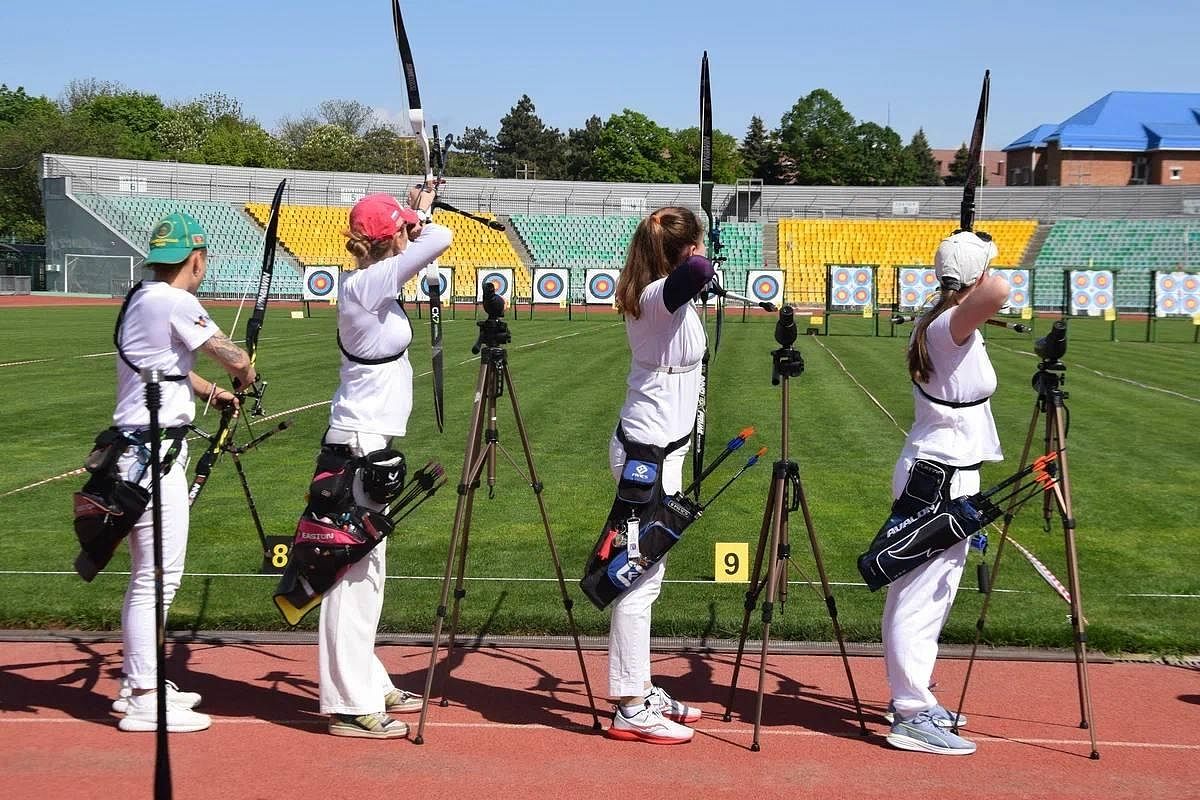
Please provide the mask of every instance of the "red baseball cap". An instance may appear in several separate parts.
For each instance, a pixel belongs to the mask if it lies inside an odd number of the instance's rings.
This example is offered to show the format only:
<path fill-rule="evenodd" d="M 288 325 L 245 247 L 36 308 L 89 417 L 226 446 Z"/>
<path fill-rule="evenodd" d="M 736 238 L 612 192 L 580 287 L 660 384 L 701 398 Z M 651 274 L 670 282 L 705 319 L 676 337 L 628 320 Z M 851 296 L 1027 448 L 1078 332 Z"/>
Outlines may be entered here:
<path fill-rule="evenodd" d="M 390 238 L 396 235 L 401 224 L 413 225 L 420 222 L 414 210 L 401 206 L 393 196 L 385 193 L 367 195 L 357 202 L 350 212 L 349 221 L 352 232 L 363 235 L 373 241 Z"/>

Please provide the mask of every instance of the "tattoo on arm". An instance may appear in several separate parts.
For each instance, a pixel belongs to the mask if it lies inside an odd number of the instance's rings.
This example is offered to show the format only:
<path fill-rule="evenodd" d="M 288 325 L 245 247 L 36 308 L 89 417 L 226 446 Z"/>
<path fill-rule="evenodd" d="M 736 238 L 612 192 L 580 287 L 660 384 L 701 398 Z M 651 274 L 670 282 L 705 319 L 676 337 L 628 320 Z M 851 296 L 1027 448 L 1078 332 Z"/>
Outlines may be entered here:
<path fill-rule="evenodd" d="M 199 348 L 224 366 L 234 368 L 242 368 L 248 361 L 247 354 L 223 333 L 217 333 L 210 338 Z"/>

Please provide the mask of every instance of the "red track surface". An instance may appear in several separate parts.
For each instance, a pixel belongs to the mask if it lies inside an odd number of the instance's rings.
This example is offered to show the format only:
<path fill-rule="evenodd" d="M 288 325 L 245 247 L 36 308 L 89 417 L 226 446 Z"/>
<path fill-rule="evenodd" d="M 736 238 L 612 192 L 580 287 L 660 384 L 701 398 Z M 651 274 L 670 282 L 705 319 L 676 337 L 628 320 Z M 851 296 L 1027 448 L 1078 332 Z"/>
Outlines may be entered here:
<path fill-rule="evenodd" d="M 494 797 L 739 798 L 757 797 L 882 798 L 1200 798 L 1200 671 L 1146 664 L 1092 664 L 1090 672 L 1101 761 L 1090 760 L 1087 732 L 1080 729 L 1074 664 L 977 662 L 966 710 L 978 753 L 959 759 L 897 751 L 886 746 L 881 711 L 887 700 L 881 659 L 851 660 L 871 735 L 860 738 L 840 659 L 814 656 L 773 656 L 768 670 L 761 753 L 750 752 L 756 661 L 747 661 L 732 723 L 720 720 L 733 660 L 730 655 L 656 654 L 655 672 L 660 685 L 706 712 L 692 744 L 668 747 L 610 741 L 593 732 L 574 651 L 494 649 L 456 651 L 448 707 L 431 706 L 423 747 L 407 741 L 368 741 L 329 737 L 317 708 L 314 645 L 177 645 L 169 653 L 169 675 L 187 689 L 201 692 L 215 724 L 207 731 L 170 737 L 175 798 L 341 798 L 358 796 L 459 797 L 480 790 Z M 155 736 L 118 732 L 109 704 L 117 689 L 118 649 L 114 644 L 10 643 L 0 645 L 0 748 L 4 753 L 3 797 L 130 798 L 151 796 Z M 379 651 L 401 686 L 421 689 L 428 649 L 386 646 Z M 939 665 L 942 704 L 955 706 L 966 662 L 946 660 Z M 585 655 L 594 689 L 605 692 L 605 654 L 589 651 Z M 605 725 L 609 706 L 598 700 Z M 405 716 L 415 732 L 416 714 Z"/>

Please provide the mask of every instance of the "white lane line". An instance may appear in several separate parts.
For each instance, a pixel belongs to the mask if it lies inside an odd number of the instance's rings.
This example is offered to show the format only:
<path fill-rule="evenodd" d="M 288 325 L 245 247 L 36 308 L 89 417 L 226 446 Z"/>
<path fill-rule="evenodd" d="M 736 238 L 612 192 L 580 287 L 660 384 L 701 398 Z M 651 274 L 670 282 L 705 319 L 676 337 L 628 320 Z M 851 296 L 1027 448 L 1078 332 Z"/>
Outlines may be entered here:
<path fill-rule="evenodd" d="M 515 732 L 548 732 L 557 733 L 571 730 L 590 731 L 592 725 L 566 722 L 560 726 L 541 723 L 460 722 L 427 721 L 426 727 L 449 729 L 468 729 L 503 730 Z M 1090 747 L 1090 741 L 1085 739 L 1064 739 L 1009 737 L 995 737 L 984 733 L 968 731 L 982 744 L 997 744 L 1049 745 Z M 214 726 L 248 726 L 287 725 L 325 727 L 329 722 L 325 719 L 288 719 L 226 718 L 214 716 Z M 1200 744 L 1110 740 L 1099 740 L 1096 747 L 1193 751 L 1200 750 Z M 90 718 L 6 718 L 0 715 L 0 725 L 55 724 L 111 724 L 112 717 Z M 858 733 L 833 733 L 809 730 L 760 729 L 760 735 L 808 738 L 827 737 L 846 739 L 861 739 Z M 747 723 L 736 725 L 693 725 L 697 733 L 750 736 L 754 734 L 753 728 Z"/>
<path fill-rule="evenodd" d="M 0 367 L 8 367 L 42 363 L 52 361 L 52 358 L 43 358 L 41 359 L 36 359 L 19 361 L 0 363 Z"/>
<path fill-rule="evenodd" d="M 1124 383 L 1140 388 L 1165 394 L 1196 403 L 1200 403 L 1200 398 L 1191 396 L 1180 392 L 1144 383 L 1120 376 L 1100 371 L 1072 361 L 1068 366 L 1076 367 L 1092 373 L 1106 379 Z M 1035 358 L 1039 357 L 1035 353 L 1002 346 L 997 346 L 1002 350 Z"/>
<path fill-rule="evenodd" d="M 888 418 L 903 435 L 907 436 L 908 433 L 882 403 L 847 369 L 843 363 L 833 351 L 820 341 L 820 337 L 812 337 L 817 344 L 830 355 L 842 370 L 870 399 Z"/>

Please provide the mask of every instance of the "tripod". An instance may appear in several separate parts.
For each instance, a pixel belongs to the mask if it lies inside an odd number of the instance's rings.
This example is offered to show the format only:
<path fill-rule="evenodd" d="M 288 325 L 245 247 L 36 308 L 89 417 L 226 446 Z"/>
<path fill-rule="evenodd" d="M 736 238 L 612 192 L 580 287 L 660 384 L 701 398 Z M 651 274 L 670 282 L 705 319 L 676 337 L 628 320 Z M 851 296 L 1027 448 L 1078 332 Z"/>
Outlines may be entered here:
<path fill-rule="evenodd" d="M 422 709 L 414 744 L 424 744 L 423 736 L 441 642 L 441 632 L 446 615 L 452 572 L 455 579 L 454 599 L 446 655 L 452 654 L 460 615 L 460 604 L 466 593 L 464 587 L 470 529 L 475 491 L 480 485 L 480 477 L 486 464 L 489 495 L 495 486 L 497 450 L 501 452 L 532 488 L 537 501 L 564 608 L 566 612 L 593 718 L 593 730 L 601 730 L 573 613 L 573 601 L 567 593 L 562 568 L 542 496 L 543 485 L 537 475 L 509 369 L 504 344 L 511 342 L 511 335 L 503 318 L 503 299 L 488 290 L 492 284 L 485 284 L 483 303 L 489 318 L 477 323 L 480 328 L 479 338 L 472 350 L 480 355 L 480 369 L 475 391 L 475 401 L 464 456 L 462 476 L 458 488 L 458 497 L 433 636 L 429 667 L 426 677 Z M 500 442 L 497 420 L 497 400 L 506 387 L 528 470 L 527 476 Z M 440 706 L 448 706 L 443 688 Z M 450 676 L 447 664 L 447 683 Z"/>
<path fill-rule="evenodd" d="M 751 615 L 765 589 L 766 595 L 762 603 L 763 630 L 751 751 L 761 750 L 759 740 L 771 625 L 776 601 L 782 606 L 786 603 L 788 564 L 799 568 L 792 559 L 788 528 L 790 512 L 801 510 L 822 589 L 821 593 L 834 629 L 860 726 L 860 735 L 868 734 L 848 659 L 835 601 L 832 595 L 799 472 L 799 464 L 788 457 L 790 396 L 789 379 L 800 375 L 805 367 L 801 354 L 792 347 L 797 336 L 792 306 L 783 306 L 774 335 L 781 348 L 772 352 L 773 365 L 772 384 L 781 386 L 781 457 L 773 464 L 772 481 L 765 507 L 750 584 L 745 596 L 744 613 L 737 653 L 724 719 L 730 722 Z M 772 554 L 770 563 L 765 564 L 768 542 Z"/>
<path fill-rule="evenodd" d="M 1032 385 L 1037 394 L 1020 461 L 1021 470 L 1026 466 L 1039 417 L 1044 417 L 1044 453 L 1057 453 L 1059 476 L 1053 487 L 1044 494 L 1043 513 L 1045 529 L 1049 530 L 1053 504 L 1062 520 L 1068 578 L 1068 590 L 1081 718 L 1079 728 L 1089 730 L 1092 759 L 1100 759 L 1094 726 L 1088 677 L 1086 622 L 1083 612 L 1075 535 L 1075 520 L 1072 506 L 1067 455 L 1067 433 L 1069 413 L 1065 403 L 1068 393 L 1061 388 L 1066 379 L 1065 366 L 1061 361 L 1066 349 L 1066 326 L 1061 320 L 1054 324 L 1051 333 L 1036 342 L 1035 350 L 1042 359 L 1032 379 Z M 963 707 L 978 647 L 981 639 L 1013 516 L 1011 510 L 1005 516 L 988 588 L 984 598 L 959 703 L 959 713 Z"/>

